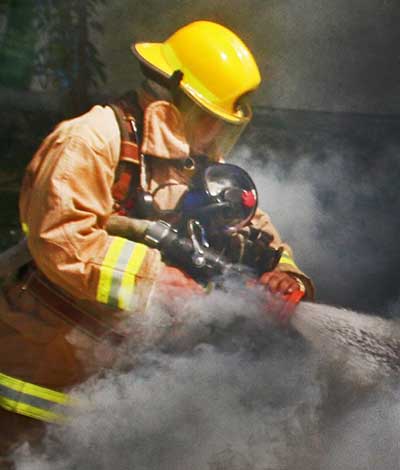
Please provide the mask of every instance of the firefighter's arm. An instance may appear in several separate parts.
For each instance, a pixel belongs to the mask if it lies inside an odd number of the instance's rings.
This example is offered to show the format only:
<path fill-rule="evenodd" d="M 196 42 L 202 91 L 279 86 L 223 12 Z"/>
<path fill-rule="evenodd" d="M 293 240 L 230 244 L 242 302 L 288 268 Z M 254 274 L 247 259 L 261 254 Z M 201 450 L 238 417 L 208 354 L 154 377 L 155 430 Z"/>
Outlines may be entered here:
<path fill-rule="evenodd" d="M 77 298 L 96 300 L 114 307 L 125 308 L 130 306 L 138 276 L 154 278 L 159 254 L 142 244 L 133 242 L 122 237 L 110 236 L 104 228 L 112 211 L 113 203 L 111 192 L 118 155 L 113 156 L 109 149 L 102 146 L 89 145 L 88 141 L 78 136 L 71 136 L 54 142 L 42 151 L 40 166 L 36 172 L 33 185 L 21 193 L 21 220 L 27 230 L 29 247 L 35 262 L 48 278 Z"/>
<path fill-rule="evenodd" d="M 263 274 L 259 280 L 263 283 L 268 284 L 272 291 L 283 293 L 285 290 L 289 292 L 296 289 L 304 290 L 305 294 L 305 298 L 310 300 L 314 299 L 314 286 L 311 280 L 295 263 L 291 247 L 287 244 L 282 242 L 281 238 L 277 230 L 272 223 L 268 215 L 258 208 L 251 222 L 253 227 L 266 233 L 272 238 L 271 246 L 277 249 L 282 248 L 283 250 L 281 258 L 275 269 L 271 272 Z"/>

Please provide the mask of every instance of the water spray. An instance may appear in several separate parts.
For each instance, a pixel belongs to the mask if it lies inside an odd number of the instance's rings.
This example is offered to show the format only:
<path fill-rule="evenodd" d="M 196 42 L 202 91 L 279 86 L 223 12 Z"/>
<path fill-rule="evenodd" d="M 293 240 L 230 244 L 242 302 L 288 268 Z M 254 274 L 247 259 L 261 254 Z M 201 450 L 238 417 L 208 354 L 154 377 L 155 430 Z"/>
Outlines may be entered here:
<path fill-rule="evenodd" d="M 355 312 L 326 305 L 304 302 L 297 306 L 290 319 L 290 325 L 305 338 L 327 359 L 333 363 L 339 364 L 343 374 L 347 379 L 360 385 L 371 385 L 383 377 L 390 377 L 400 373 L 400 326 L 397 321 L 385 319 L 375 316 Z"/>

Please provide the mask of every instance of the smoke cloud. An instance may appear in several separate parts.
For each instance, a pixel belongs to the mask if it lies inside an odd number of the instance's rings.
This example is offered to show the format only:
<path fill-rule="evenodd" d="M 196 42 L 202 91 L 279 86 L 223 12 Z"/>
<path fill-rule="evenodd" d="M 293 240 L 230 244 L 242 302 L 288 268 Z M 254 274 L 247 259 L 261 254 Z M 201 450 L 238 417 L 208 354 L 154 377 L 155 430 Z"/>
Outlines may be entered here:
<path fill-rule="evenodd" d="M 15 453 L 18 470 L 126 469 L 263 470 L 294 470 L 298 468 L 340 470 L 393 470 L 400 458 L 397 445 L 400 428 L 397 386 L 377 379 L 376 344 L 386 348 L 384 339 L 394 340 L 384 321 L 320 305 L 303 304 L 297 318 L 306 318 L 303 328 L 296 326 L 302 335 L 277 329 L 265 314 L 262 297 L 233 288 L 228 292 L 214 292 L 210 296 L 175 304 L 167 310 L 164 305 L 154 306 L 148 318 L 136 320 L 147 342 L 129 345 L 118 367 L 86 383 L 73 392 L 79 398 L 90 401 L 88 411 L 74 417 L 67 428 L 49 427 L 42 451 L 35 454 L 25 445 Z M 319 160 L 306 155 L 291 162 L 267 148 L 268 160 L 258 164 L 249 148 L 241 147 L 233 160 L 249 170 L 259 189 L 262 207 L 268 211 L 285 239 L 293 245 L 297 262 L 315 279 L 324 301 L 328 298 L 355 300 L 355 291 L 362 295 L 376 269 L 375 251 L 390 257 L 392 247 L 384 244 L 383 239 L 394 241 L 396 234 L 389 226 L 382 235 L 380 220 L 381 201 L 393 197 L 393 205 L 398 199 L 390 185 L 390 171 L 375 177 L 376 186 L 370 185 L 369 172 L 360 175 L 358 165 L 335 152 Z M 396 165 L 395 154 L 389 152 L 384 159 L 389 165 Z M 398 312 L 393 302 L 388 309 L 394 317 Z M 372 343 L 369 355 L 362 351 Z M 308 321 L 317 318 L 317 328 Z M 383 199 L 375 198 L 383 190 Z"/>
<path fill-rule="evenodd" d="M 321 463 L 321 468 L 328 470 L 344 469 L 348 470 L 375 469 L 394 469 L 399 467 L 399 452 L 397 443 L 400 430 L 399 422 L 399 414 L 400 410 L 398 404 L 399 394 L 397 393 L 375 399 L 371 399 L 361 404 L 345 415 L 331 429 L 332 444 Z"/>
<path fill-rule="evenodd" d="M 68 427 L 49 427 L 40 453 L 32 453 L 26 445 L 15 453 L 18 470 L 131 469 L 258 470 L 294 470 L 299 468 L 364 469 L 366 461 L 370 470 L 392 469 L 391 464 L 400 457 L 396 445 L 399 428 L 395 389 L 391 387 L 374 389 L 357 380 L 357 376 L 347 376 L 329 353 L 335 342 L 342 347 L 339 359 L 350 359 L 352 330 L 380 338 L 384 334 L 375 328 L 381 318 L 365 324 L 357 314 L 305 303 L 299 313 L 300 323 L 309 315 L 314 317 L 313 329 L 305 319 L 306 338 L 328 345 L 325 352 L 320 350 L 318 354 L 298 335 L 277 329 L 265 313 L 261 296 L 234 290 L 226 293 L 215 292 L 209 296 L 174 305 L 170 316 L 163 307 L 153 309 L 150 319 L 138 324 L 149 340 L 140 346 L 133 344 L 124 352 L 120 367 L 88 382 L 75 390 L 73 395 L 85 402 L 85 410 L 72 417 Z M 363 379 L 372 377 L 368 362 L 372 358 L 362 354 L 362 342 L 357 347 L 357 369 Z M 347 326 L 338 332 L 338 338 L 331 337 L 337 327 L 336 316 Z M 176 311 L 183 322 L 177 327 Z M 338 372 L 329 364 L 332 359 Z M 321 328 L 327 323 L 331 328 Z M 390 416 L 389 428 L 386 420 Z"/>
<path fill-rule="evenodd" d="M 400 260 L 398 246 L 399 220 L 394 216 L 400 208 L 400 195 L 396 181 L 400 172 L 398 148 L 389 146 L 378 151 L 366 161 L 356 156 L 350 146 L 343 146 L 341 153 L 327 141 L 323 153 L 303 153 L 297 147 L 291 156 L 284 150 L 278 151 L 267 145 L 257 146 L 257 153 L 263 155 L 264 161 L 258 160 L 251 149 L 245 146 L 238 150 L 233 160 L 248 170 L 253 177 L 260 194 L 260 206 L 270 214 L 272 220 L 284 239 L 293 247 L 295 259 L 299 266 L 313 278 L 317 288 L 317 297 L 319 301 L 374 313 L 397 315 L 392 306 L 400 294 L 396 274 Z"/>
<path fill-rule="evenodd" d="M 51 470 L 82 469 L 188 469 L 200 470 L 237 469 L 266 469 L 295 468 L 300 460 L 309 469 L 315 456 L 311 449 L 317 419 L 315 408 L 319 401 L 319 386 L 315 378 L 316 362 L 306 345 L 300 339 L 294 340 L 273 328 L 265 315 L 260 315 L 260 299 L 225 293 L 214 293 L 209 298 L 194 300 L 182 305 L 176 305 L 183 321 L 183 328 L 172 334 L 170 320 L 163 309 L 153 311 L 151 322 L 140 325 L 148 331 L 149 342 L 138 351 L 133 344 L 126 353 L 135 361 L 135 369 L 123 372 L 114 371 L 79 388 L 75 394 L 84 400 L 90 399 L 89 412 L 75 418 L 67 428 L 50 428 L 45 443 L 45 456 L 32 454 L 28 448 L 20 448 L 16 456 L 19 470 L 47 469 Z"/>

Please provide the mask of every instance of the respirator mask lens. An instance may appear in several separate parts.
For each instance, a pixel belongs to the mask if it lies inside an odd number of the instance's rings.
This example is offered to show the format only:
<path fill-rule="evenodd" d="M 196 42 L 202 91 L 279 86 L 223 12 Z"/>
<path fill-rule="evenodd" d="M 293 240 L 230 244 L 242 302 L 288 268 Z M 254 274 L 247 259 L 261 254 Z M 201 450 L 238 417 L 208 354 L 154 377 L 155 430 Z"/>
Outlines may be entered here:
<path fill-rule="evenodd" d="M 216 231 L 220 230 L 232 232 L 240 229 L 248 224 L 254 215 L 257 208 L 258 198 L 256 188 L 250 176 L 242 169 L 236 165 L 220 163 L 208 166 L 194 188 L 185 194 L 182 201 L 182 212 L 185 219 L 193 218 L 197 219 L 210 231 Z"/>

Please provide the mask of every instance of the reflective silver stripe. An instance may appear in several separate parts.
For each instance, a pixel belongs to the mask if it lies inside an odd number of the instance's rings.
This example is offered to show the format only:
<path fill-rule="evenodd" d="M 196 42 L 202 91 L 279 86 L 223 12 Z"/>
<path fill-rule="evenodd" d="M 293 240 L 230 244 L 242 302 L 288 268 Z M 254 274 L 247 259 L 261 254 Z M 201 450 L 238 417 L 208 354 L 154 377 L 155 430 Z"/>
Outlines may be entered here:
<path fill-rule="evenodd" d="M 4 397 L 11 400 L 45 410 L 52 411 L 55 406 L 65 408 L 63 409 L 68 409 L 68 405 L 63 405 L 58 403 L 21 392 L 15 390 L 0 384 L 0 398 Z"/>
<path fill-rule="evenodd" d="M 0 373 L 0 407 L 8 411 L 12 412 L 47 422 L 60 423 L 65 423 L 67 417 L 58 411 L 58 407 L 64 408 L 79 405 L 78 401 L 63 393 L 27 382 L 5 374 Z"/>
<path fill-rule="evenodd" d="M 133 251 L 135 247 L 135 244 L 129 243 L 125 243 L 119 255 L 114 271 L 110 289 L 109 298 L 108 304 L 114 307 L 118 307 L 118 297 L 119 291 L 125 271 Z"/>
<path fill-rule="evenodd" d="M 144 261 L 148 248 L 147 246 L 140 243 L 129 241 L 120 237 L 113 237 L 100 268 L 100 274 L 97 291 L 96 298 L 99 302 L 123 309 L 129 308 L 133 294 L 136 278 Z"/>

